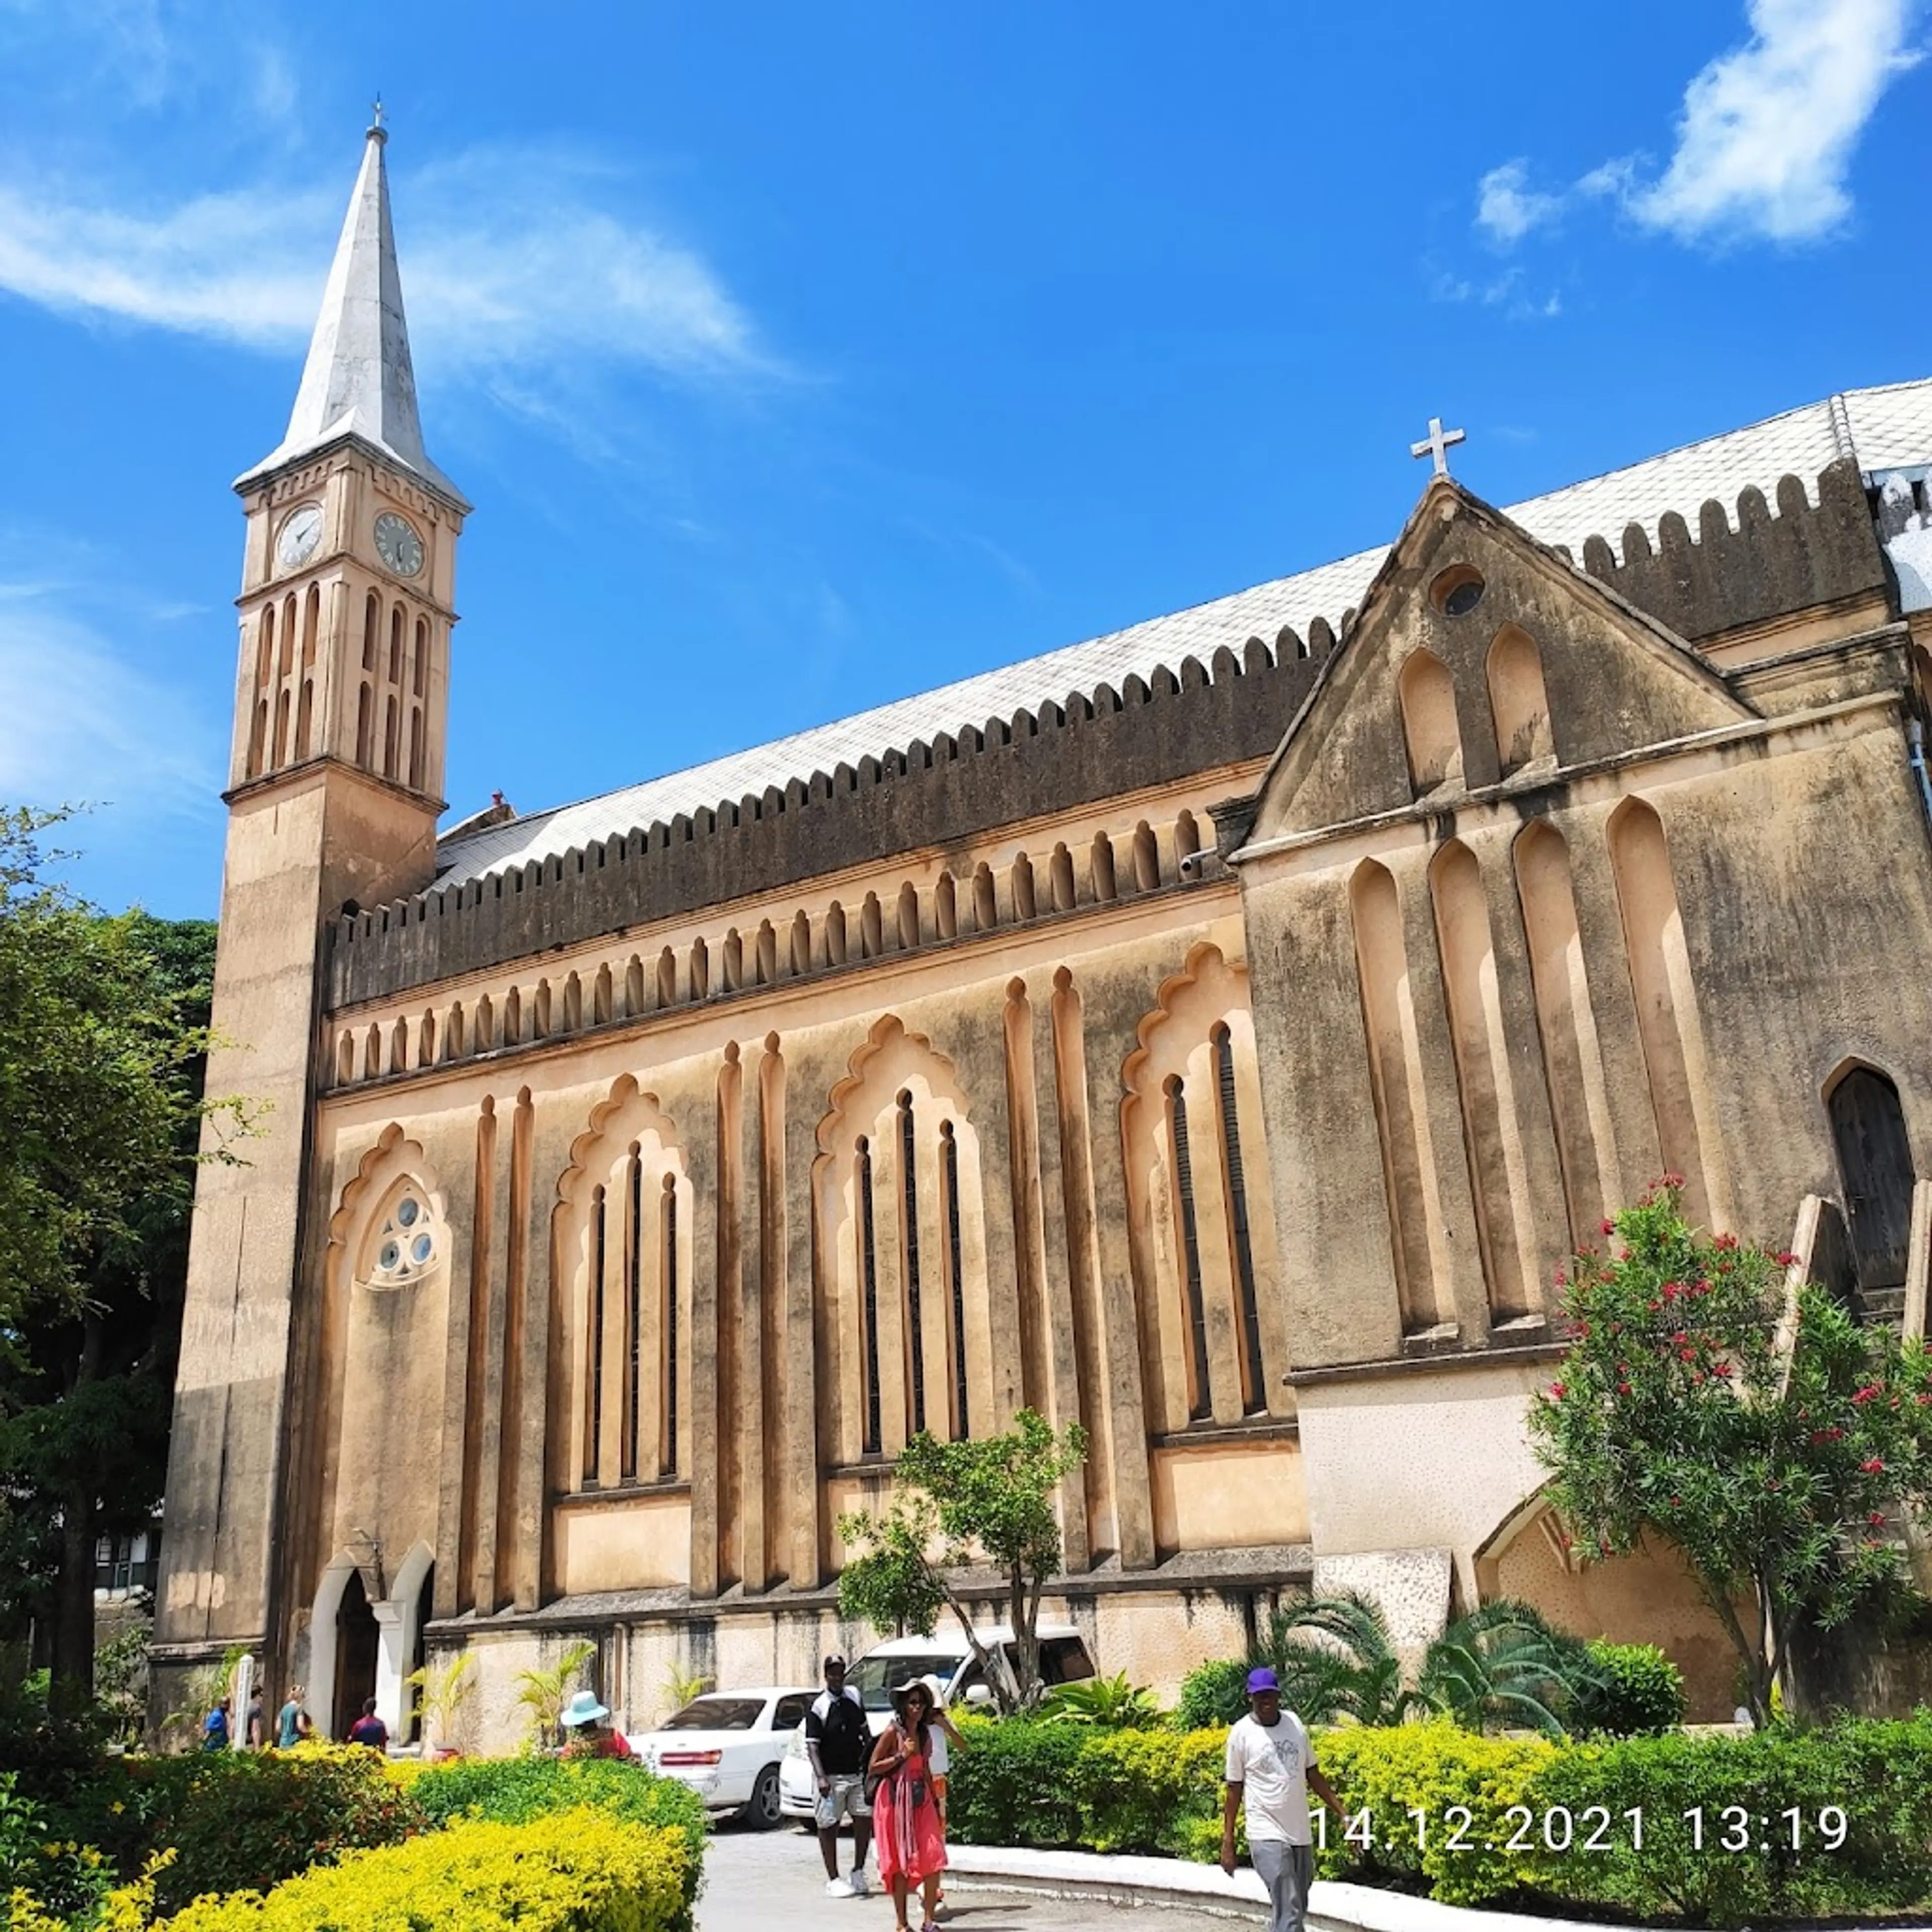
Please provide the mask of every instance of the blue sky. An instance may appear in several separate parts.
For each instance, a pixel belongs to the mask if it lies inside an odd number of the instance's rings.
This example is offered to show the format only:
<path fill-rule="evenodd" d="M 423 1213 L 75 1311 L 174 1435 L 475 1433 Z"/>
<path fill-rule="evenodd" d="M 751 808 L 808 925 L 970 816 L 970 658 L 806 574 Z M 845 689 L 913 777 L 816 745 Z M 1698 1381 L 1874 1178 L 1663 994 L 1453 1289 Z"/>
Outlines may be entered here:
<path fill-rule="evenodd" d="M 242 519 L 228 483 L 279 441 L 375 90 L 388 106 L 392 193 L 429 449 L 477 504 L 462 551 L 448 778 L 453 814 L 502 790 L 524 810 L 590 794 L 1304 567 L 1390 537 L 1424 481 L 1406 447 L 1432 413 L 1468 429 L 1457 473 L 1503 503 L 1846 388 L 1932 374 L 1924 138 L 1932 96 L 1924 0 L 1708 0 L 1439 5 L 856 4 L 260 4 L 0 0 L 0 367 L 8 372 L 0 495 L 0 799 L 100 802 L 71 836 L 79 886 L 104 903 L 205 916 L 217 908 Z"/>

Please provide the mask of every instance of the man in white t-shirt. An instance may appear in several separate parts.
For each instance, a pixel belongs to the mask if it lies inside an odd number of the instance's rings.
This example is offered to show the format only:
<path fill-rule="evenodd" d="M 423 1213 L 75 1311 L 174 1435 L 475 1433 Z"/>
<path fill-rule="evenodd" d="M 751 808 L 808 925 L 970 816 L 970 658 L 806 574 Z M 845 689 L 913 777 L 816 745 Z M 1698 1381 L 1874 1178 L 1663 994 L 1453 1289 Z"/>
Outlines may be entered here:
<path fill-rule="evenodd" d="M 1250 1857 L 1270 1897 L 1269 1932 L 1301 1932 L 1312 1874 L 1312 1850 L 1307 1793 L 1310 1789 L 1340 1817 L 1346 1815 L 1334 1789 L 1315 1763 L 1307 1732 L 1298 1716 L 1280 1708 L 1278 1678 L 1274 1670 L 1263 1666 L 1251 1672 L 1246 1682 L 1251 1712 L 1231 1727 L 1227 1744 L 1221 1866 L 1231 1876 L 1236 1868 L 1236 1820 L 1244 1804 Z"/>

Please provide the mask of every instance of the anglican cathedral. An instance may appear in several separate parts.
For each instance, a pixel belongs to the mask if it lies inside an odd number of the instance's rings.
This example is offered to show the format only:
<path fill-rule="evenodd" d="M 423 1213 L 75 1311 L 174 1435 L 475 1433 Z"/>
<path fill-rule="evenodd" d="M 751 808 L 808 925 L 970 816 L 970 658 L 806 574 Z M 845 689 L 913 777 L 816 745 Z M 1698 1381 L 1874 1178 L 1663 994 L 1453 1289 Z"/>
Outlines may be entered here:
<path fill-rule="evenodd" d="M 1800 1255 L 1869 1319 L 1924 1332 L 1932 1227 L 1932 796 L 1921 725 L 1932 688 L 1932 380 L 1849 392 L 1501 510 L 1436 471 L 1391 544 L 598 798 L 442 823 L 458 553 L 471 505 L 424 450 L 378 128 L 370 132 L 285 437 L 237 483 L 245 528 L 211 1087 L 266 1106 L 246 1165 L 205 1164 L 196 1202 L 153 1657 L 162 1704 L 182 1671 L 244 1645 L 338 1736 L 367 1696 L 401 1730 L 408 1673 L 466 1649 L 478 1666 L 458 1730 L 471 1750 L 514 1742 L 517 1675 L 588 1639 L 598 1693 L 632 1726 L 655 1717 L 674 1667 L 733 1683 L 814 1681 L 823 1652 L 868 1641 L 838 1619 L 841 1513 L 882 1502 L 907 1438 L 997 1433 L 1023 1406 L 1090 1432 L 1090 1456 L 1059 1496 L 1065 1558 L 1046 1609 L 1078 1624 L 1100 1667 L 1170 1694 L 1196 1661 L 1238 1653 L 1281 1597 L 1306 1587 L 1370 1592 L 1412 1655 L 1460 1610 L 1508 1594 L 1585 1635 L 1661 1642 L 1684 1669 L 1696 1718 L 1729 1715 L 1732 1654 L 1684 1571 L 1665 1553 L 1580 1566 L 1550 1518 L 1525 1418 L 1560 1350 L 1552 1281 L 1570 1253 L 1667 1170 L 1697 1222 Z"/>

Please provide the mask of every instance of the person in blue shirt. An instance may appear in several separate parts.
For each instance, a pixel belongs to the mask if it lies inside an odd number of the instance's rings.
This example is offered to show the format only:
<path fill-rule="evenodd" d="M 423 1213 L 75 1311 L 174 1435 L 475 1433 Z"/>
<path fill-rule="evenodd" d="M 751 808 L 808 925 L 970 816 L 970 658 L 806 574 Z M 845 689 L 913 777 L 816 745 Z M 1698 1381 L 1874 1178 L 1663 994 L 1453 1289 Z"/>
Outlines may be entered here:
<path fill-rule="evenodd" d="M 231 1743 L 230 1717 L 230 1699 L 224 1695 L 208 1713 L 204 1724 L 202 1747 L 204 1750 L 214 1751 L 227 1749 Z"/>

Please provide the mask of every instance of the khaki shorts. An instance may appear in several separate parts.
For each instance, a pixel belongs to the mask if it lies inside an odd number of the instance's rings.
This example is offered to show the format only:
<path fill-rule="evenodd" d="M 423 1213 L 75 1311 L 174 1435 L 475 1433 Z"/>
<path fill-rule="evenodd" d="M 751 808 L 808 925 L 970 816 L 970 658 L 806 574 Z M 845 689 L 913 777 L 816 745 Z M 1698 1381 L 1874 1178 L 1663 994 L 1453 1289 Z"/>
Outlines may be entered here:
<path fill-rule="evenodd" d="M 835 1830 L 843 1816 L 855 1821 L 871 1819 L 872 1808 L 866 1800 L 862 1774 L 832 1774 L 826 1791 L 818 1796 L 815 1808 L 816 1824 L 820 1830 Z"/>

